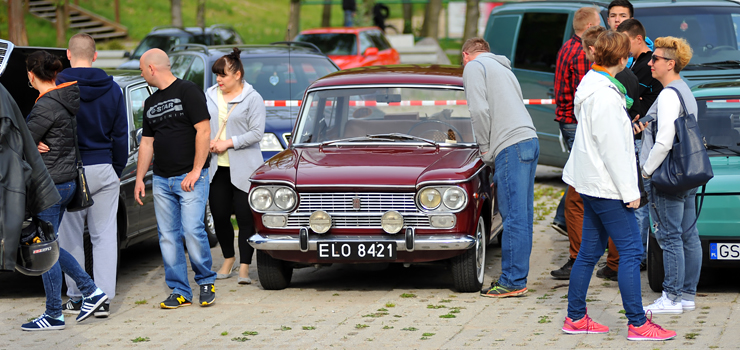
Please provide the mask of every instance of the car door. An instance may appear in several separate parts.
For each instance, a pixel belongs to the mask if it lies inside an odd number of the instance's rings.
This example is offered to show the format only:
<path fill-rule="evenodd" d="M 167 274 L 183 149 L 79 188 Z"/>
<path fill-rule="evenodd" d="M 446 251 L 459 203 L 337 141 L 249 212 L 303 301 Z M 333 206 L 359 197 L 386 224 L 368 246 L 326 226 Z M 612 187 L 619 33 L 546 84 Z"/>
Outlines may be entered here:
<path fill-rule="evenodd" d="M 371 40 L 375 46 L 379 49 L 377 64 L 384 65 L 398 64 L 399 60 L 398 53 L 394 50 L 392 48 L 389 42 L 385 38 L 383 34 L 380 30 L 372 30 L 367 32 Z"/>

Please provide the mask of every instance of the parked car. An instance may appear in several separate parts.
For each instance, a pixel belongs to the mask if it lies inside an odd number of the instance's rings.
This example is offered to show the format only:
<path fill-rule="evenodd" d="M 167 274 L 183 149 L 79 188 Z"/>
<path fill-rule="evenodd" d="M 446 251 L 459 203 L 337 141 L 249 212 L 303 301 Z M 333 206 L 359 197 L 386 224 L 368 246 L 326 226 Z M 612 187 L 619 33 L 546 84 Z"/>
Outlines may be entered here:
<path fill-rule="evenodd" d="M 131 53 L 127 52 L 124 55 L 130 59 L 117 68 L 120 69 L 139 70 L 139 58 L 148 50 L 154 48 L 158 48 L 167 52 L 177 45 L 192 43 L 206 45 L 240 45 L 244 43 L 242 38 L 232 27 L 218 24 L 206 28 L 196 27 L 190 27 L 184 28 L 169 26 L 157 26 L 147 35 Z"/>
<path fill-rule="evenodd" d="M 377 27 L 339 27 L 337 28 L 320 28 L 301 31 L 294 41 L 308 42 L 316 45 L 322 52 L 326 54 L 342 69 L 346 69 L 364 66 L 387 65 L 400 64 L 400 55 L 390 44 L 381 30 Z"/>
<path fill-rule="evenodd" d="M 410 264 L 443 260 L 450 263 L 455 289 L 462 292 L 479 291 L 483 281 L 486 246 L 503 227 L 495 200 L 495 189 L 492 183 L 492 170 L 481 161 L 475 140 L 463 89 L 462 68 L 458 66 L 392 66 L 358 68 L 334 73 L 318 80 L 309 87 L 304 98 L 290 147 L 265 163 L 251 177 L 250 204 L 254 212 L 256 234 L 248 241 L 257 251 L 258 275 L 264 289 L 281 289 L 287 287 L 291 279 L 293 268 L 317 264 L 390 262 Z"/>
<path fill-rule="evenodd" d="M 513 71 L 520 83 L 524 98 L 532 102 L 528 107 L 538 133 L 541 153 L 539 159 L 540 164 L 563 167 L 569 154 L 560 145 L 558 124 L 555 120 L 555 106 L 551 104 L 534 104 L 541 102 L 550 103 L 554 96 L 553 84 L 557 52 L 565 41 L 573 35 L 572 21 L 575 11 L 584 6 L 595 6 L 601 10 L 602 25 L 606 27 L 608 1 L 536 1 L 506 3 L 493 9 L 489 18 L 484 36 L 491 46 L 491 51 L 508 57 L 512 63 Z M 694 53 L 691 63 L 680 73 L 690 86 L 712 82 L 736 80 L 740 77 L 740 3 L 733 1 L 712 0 L 706 1 L 650 1 L 633 1 L 634 15 L 645 27 L 648 37 L 653 39 L 664 36 L 684 37 L 691 45 Z"/>
<path fill-rule="evenodd" d="M 138 71 L 111 70 L 107 72 L 121 88 L 126 102 L 129 142 L 129 157 L 121 176 L 117 223 L 118 233 L 118 250 L 120 251 L 144 240 L 157 237 L 157 229 L 153 203 L 153 196 L 149 195 L 143 198 L 144 207 L 135 202 L 133 195 L 137 170 L 138 148 L 140 138 L 145 99 L 153 93 L 153 88 L 149 87 Z M 48 51 L 61 59 L 65 67 L 70 67 L 66 54 L 66 49 L 55 48 L 13 47 L 6 41 L 0 39 L 0 52 L 4 44 L 11 49 L 0 55 L 1 65 L 7 65 L 5 73 L 0 76 L 0 83 L 7 87 L 22 113 L 27 116 L 31 110 L 38 95 L 38 91 L 27 88 L 27 78 L 24 59 L 30 54 L 41 49 Z M 207 207 L 206 218 L 206 228 L 211 246 L 214 247 L 218 243 L 209 209 Z M 92 270 L 92 255 L 89 237 L 85 233 L 86 269 L 90 274 Z M 152 194 L 152 167 L 144 177 L 147 193 Z"/>
<path fill-rule="evenodd" d="M 698 107 L 697 122 L 705 139 L 714 176 L 707 184 L 703 200 L 703 204 L 697 225 L 702 245 L 703 257 L 702 268 L 740 267 L 740 81 L 702 84 L 693 88 Z M 663 290 L 662 285 L 664 278 L 663 253 L 655 238 L 651 236 L 648 248 L 648 278 L 651 289 L 658 292 Z M 698 192 L 696 201 L 702 203 L 702 198 Z"/>
<path fill-rule="evenodd" d="M 287 147 L 290 139 L 290 134 L 297 115 L 300 101 L 308 85 L 322 76 L 340 70 L 336 65 L 313 45 L 305 43 L 285 42 L 279 42 L 268 45 L 237 45 L 242 52 L 241 57 L 247 82 L 262 96 L 265 101 L 267 115 L 264 134 L 260 144 L 264 160 L 268 159 Z M 217 59 L 231 52 L 235 46 L 206 46 L 189 44 L 176 46 L 170 54 L 171 68 L 173 74 L 179 78 L 194 82 L 205 90 L 216 84 L 216 75 L 212 73 L 211 68 Z"/>

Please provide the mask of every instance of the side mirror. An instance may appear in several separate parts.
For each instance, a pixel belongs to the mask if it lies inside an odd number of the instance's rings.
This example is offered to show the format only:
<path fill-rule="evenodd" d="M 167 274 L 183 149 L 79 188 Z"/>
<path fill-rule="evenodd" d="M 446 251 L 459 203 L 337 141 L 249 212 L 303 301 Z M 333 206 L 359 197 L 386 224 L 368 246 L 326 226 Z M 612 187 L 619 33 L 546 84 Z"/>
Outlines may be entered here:
<path fill-rule="evenodd" d="M 379 50 L 378 49 L 377 47 L 370 47 L 368 48 L 367 48 L 364 54 L 364 56 L 368 56 L 377 55 Z"/>
<path fill-rule="evenodd" d="M 131 52 L 127 51 L 125 51 L 123 55 L 124 58 L 130 58 L 131 56 Z"/>
<path fill-rule="evenodd" d="M 137 146 L 141 144 L 140 143 L 142 138 L 143 133 L 143 129 L 141 128 L 139 128 L 136 132 L 136 142 Z"/>

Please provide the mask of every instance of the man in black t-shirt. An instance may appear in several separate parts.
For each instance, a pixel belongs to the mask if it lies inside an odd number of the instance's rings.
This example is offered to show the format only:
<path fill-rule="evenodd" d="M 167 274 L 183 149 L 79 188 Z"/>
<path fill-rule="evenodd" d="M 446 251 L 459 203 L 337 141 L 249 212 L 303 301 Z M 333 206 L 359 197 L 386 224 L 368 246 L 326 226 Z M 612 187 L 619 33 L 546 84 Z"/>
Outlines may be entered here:
<path fill-rule="evenodd" d="M 209 192 L 208 172 L 210 131 L 209 116 L 203 91 L 192 82 L 178 79 L 171 73 L 169 58 L 161 49 L 151 49 L 141 56 L 140 65 L 141 74 L 149 84 L 159 89 L 145 101 L 142 138 L 140 143 L 134 197 L 139 204 L 143 204 L 140 197 L 146 196 L 143 179 L 152 161 L 152 157 L 156 155 L 153 170 L 154 174 L 152 189 L 161 250 L 164 263 L 166 284 L 173 290 L 171 295 L 159 304 L 161 308 L 169 309 L 190 305 L 193 297 L 188 281 L 183 239 L 187 248 L 196 283 L 200 286 L 200 306 L 209 306 L 215 301 L 215 272 L 211 271 L 212 259 L 204 222 L 205 207 Z"/>

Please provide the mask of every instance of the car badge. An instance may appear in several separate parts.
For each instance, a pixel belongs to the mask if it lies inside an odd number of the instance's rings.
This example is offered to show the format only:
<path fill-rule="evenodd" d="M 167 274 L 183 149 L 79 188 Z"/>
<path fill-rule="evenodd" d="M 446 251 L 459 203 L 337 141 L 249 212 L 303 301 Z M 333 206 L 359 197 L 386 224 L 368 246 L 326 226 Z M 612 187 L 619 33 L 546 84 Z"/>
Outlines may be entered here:
<path fill-rule="evenodd" d="M 361 198 L 359 197 L 353 197 L 352 200 L 352 206 L 354 210 L 360 210 L 361 208 Z"/>
<path fill-rule="evenodd" d="M 274 86 L 276 86 L 279 82 L 279 78 L 275 72 L 275 75 L 270 76 L 269 81 L 270 84 Z"/>

